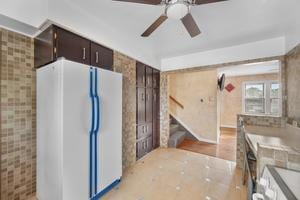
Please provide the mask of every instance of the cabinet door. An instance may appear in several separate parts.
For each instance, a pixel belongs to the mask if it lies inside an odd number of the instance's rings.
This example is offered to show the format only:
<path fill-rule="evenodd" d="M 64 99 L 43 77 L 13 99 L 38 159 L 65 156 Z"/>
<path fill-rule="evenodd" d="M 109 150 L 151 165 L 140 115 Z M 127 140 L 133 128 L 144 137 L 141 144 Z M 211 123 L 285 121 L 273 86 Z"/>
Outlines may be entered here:
<path fill-rule="evenodd" d="M 146 100 L 145 88 L 137 88 L 137 123 L 140 124 L 144 123 L 145 121 L 145 98 Z"/>
<path fill-rule="evenodd" d="M 113 51 L 110 49 L 102 46 L 93 42 L 91 42 L 91 65 L 97 67 L 98 67 L 109 70 L 114 70 L 112 69 L 113 65 Z"/>
<path fill-rule="evenodd" d="M 153 148 L 155 148 L 159 147 L 160 143 L 159 125 L 159 89 L 153 89 L 153 128 L 152 132 L 153 138 Z"/>
<path fill-rule="evenodd" d="M 145 154 L 146 156 L 147 150 L 147 139 L 142 139 L 144 140 L 139 140 L 141 141 L 137 142 L 136 147 L 136 155 L 137 159 L 139 159 L 143 157 Z"/>
<path fill-rule="evenodd" d="M 136 75 L 137 87 L 145 87 L 145 78 L 146 80 L 145 73 L 145 65 L 139 62 L 137 62 L 136 65 Z"/>
<path fill-rule="evenodd" d="M 137 128 L 137 134 L 136 139 L 138 140 L 144 138 L 145 138 L 151 134 L 152 134 L 152 129 L 151 124 L 141 124 L 143 125 L 138 125 Z"/>
<path fill-rule="evenodd" d="M 146 152 L 148 153 L 152 151 L 153 150 L 152 137 L 151 136 L 147 138 L 146 141 Z"/>
<path fill-rule="evenodd" d="M 152 87 L 152 81 L 153 75 L 153 71 L 151 67 L 146 67 L 146 87 Z"/>
<path fill-rule="evenodd" d="M 136 151 L 137 159 L 140 159 L 141 158 L 153 149 L 152 142 L 152 137 L 150 136 L 137 142 L 137 147 Z"/>
<path fill-rule="evenodd" d="M 90 41 L 77 35 L 65 30 L 58 27 L 56 27 L 56 31 L 54 39 L 55 39 L 55 50 L 54 52 L 56 56 L 56 58 L 61 57 L 63 57 L 69 60 L 85 64 L 90 64 Z"/>
<path fill-rule="evenodd" d="M 150 88 L 146 88 L 146 122 L 152 122 L 153 118 L 153 114 L 152 107 L 153 109 L 152 100 L 152 90 L 154 89 Z"/>
<path fill-rule="evenodd" d="M 153 72 L 153 88 L 159 88 L 160 82 L 160 72 L 159 71 L 154 69 Z"/>

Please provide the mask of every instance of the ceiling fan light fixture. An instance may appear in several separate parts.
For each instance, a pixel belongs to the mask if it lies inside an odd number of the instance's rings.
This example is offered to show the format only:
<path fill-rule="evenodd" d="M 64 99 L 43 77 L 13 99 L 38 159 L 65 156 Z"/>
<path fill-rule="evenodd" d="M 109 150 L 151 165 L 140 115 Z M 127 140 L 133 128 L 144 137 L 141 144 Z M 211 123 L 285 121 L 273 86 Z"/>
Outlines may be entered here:
<path fill-rule="evenodd" d="M 176 1 L 172 1 L 167 5 L 166 10 L 166 15 L 171 19 L 179 20 L 181 19 L 189 13 L 189 6 L 185 1 L 181 0 L 174 0 Z"/>

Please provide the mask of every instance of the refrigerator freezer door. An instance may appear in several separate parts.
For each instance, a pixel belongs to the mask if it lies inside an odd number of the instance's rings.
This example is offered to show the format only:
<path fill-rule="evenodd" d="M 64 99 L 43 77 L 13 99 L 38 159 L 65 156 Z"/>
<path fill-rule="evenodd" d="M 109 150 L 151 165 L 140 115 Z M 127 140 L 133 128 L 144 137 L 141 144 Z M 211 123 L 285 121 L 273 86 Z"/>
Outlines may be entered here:
<path fill-rule="evenodd" d="M 107 187 L 115 181 L 121 178 L 122 174 L 122 75 L 117 73 L 105 70 L 98 69 L 98 94 L 100 98 L 100 127 L 98 135 L 98 193 Z"/>
<path fill-rule="evenodd" d="M 37 70 L 37 198 L 41 200 L 62 200 L 62 160 L 62 131 L 61 129 L 62 125 L 61 110 L 62 106 L 61 95 L 61 83 L 62 62 L 56 62 Z"/>
<path fill-rule="evenodd" d="M 89 134 L 91 123 L 91 105 L 89 93 L 90 68 L 88 66 L 73 62 L 64 60 L 63 71 L 63 88 L 62 92 L 63 102 L 63 173 L 63 200 L 89 200 Z"/>

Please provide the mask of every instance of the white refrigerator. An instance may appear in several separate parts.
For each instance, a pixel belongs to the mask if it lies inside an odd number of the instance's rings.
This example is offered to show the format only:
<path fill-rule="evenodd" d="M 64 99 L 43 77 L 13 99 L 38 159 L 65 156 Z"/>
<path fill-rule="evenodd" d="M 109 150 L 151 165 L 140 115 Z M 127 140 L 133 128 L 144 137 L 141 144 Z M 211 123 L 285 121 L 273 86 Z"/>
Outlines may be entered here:
<path fill-rule="evenodd" d="M 80 200 L 99 199 L 103 194 L 116 185 L 120 181 L 122 174 L 122 75 L 118 73 L 93 67 L 63 59 L 59 60 L 46 66 L 42 67 L 37 70 L 37 196 L 38 200 Z"/>

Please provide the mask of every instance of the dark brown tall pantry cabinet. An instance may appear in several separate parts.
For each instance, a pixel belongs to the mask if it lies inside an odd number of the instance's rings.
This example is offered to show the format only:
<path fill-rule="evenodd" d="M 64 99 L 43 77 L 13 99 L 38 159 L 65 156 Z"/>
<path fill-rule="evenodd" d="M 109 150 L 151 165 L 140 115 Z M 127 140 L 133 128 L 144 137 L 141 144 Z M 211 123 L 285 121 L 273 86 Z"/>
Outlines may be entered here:
<path fill-rule="evenodd" d="M 160 138 L 159 133 L 159 85 L 160 73 L 159 71 L 137 61 L 136 66 L 136 76 L 137 98 L 136 96 L 137 104 L 137 111 L 136 116 L 137 120 L 136 145 L 136 151 L 137 159 L 139 159 L 155 148 L 159 147 Z"/>

